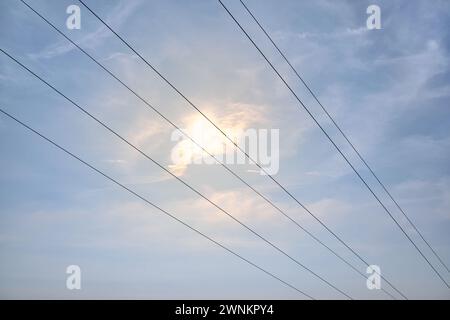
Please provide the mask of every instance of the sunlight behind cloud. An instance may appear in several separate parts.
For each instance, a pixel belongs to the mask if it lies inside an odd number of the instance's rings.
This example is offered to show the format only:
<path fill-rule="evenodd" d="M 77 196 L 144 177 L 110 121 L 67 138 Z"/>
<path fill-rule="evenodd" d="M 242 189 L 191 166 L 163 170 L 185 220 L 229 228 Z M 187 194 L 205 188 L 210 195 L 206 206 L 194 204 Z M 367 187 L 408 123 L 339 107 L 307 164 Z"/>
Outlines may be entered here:
<path fill-rule="evenodd" d="M 183 130 L 186 133 L 206 151 L 203 150 L 193 142 L 180 134 L 182 139 L 172 149 L 171 156 L 174 163 L 168 166 L 173 173 L 180 176 L 184 174 L 189 164 L 196 163 L 205 163 L 212 164 L 216 162 L 208 153 L 219 159 L 223 159 L 226 157 L 234 157 L 235 151 L 234 145 L 216 128 L 206 119 L 202 116 L 197 114 L 184 119 L 185 126 Z M 220 118 L 216 117 L 214 112 L 211 111 L 207 112 L 209 118 L 230 138 L 237 143 L 243 136 L 246 130 L 255 124 L 263 122 L 264 117 L 259 109 L 235 104 L 226 109 L 232 109 L 232 112 Z M 217 108 L 209 108 L 210 110 Z"/>

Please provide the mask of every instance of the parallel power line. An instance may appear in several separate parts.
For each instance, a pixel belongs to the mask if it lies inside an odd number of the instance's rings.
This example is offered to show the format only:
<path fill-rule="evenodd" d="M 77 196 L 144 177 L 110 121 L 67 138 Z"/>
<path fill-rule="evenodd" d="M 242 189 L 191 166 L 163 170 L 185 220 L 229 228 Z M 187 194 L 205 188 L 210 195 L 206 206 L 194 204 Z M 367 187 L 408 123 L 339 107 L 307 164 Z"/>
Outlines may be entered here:
<path fill-rule="evenodd" d="M 126 144 L 174 178 L 196 194 L 205 200 L 220 211 L 236 222 L 251 233 L 260 239 L 303 269 L 335 290 L 349 299 L 353 299 L 351 296 L 305 265 L 282 249 L 235 217 L 216 203 L 211 200 L 202 193 L 193 187 L 184 180 L 174 174 L 157 161 L 152 158 L 146 153 L 123 137 L 106 124 L 78 104 L 54 86 L 41 77 L 3 49 L 0 47 L 0 51 L 12 60 L 17 64 L 50 88 L 77 108 L 83 113 L 92 119 Z"/>
<path fill-rule="evenodd" d="M 437 252 L 425 238 L 414 223 L 399 204 L 397 200 L 393 196 L 386 186 L 381 180 L 355 146 L 337 123 L 333 117 L 320 101 L 317 96 L 292 64 L 263 26 L 253 13 L 244 2 L 243 0 L 240 0 L 240 2 L 256 23 L 273 45 L 301 82 L 306 88 L 333 124 L 351 147 L 358 157 L 369 171 L 406 219 L 413 228 L 446 270 L 450 272 L 449 268 Z"/>
<path fill-rule="evenodd" d="M 310 299 L 315 300 L 313 297 L 272 273 L 263 268 L 217 241 L 165 210 L 123 184 L 87 162 L 81 158 L 55 142 L 15 117 L 0 108 L 0 112 L 43 139 L 91 169 L 102 176 L 151 206 L 155 208 L 169 217 L 218 246 L 252 266 L 273 278 Z"/>
<path fill-rule="evenodd" d="M 390 211 L 383 203 L 380 199 L 353 165 L 318 121 L 311 112 L 305 105 L 288 83 L 266 56 L 259 47 L 224 4 L 221 0 L 217 0 L 253 45 L 258 51 L 271 68 L 282 81 L 302 107 L 309 115 L 326 137 L 332 144 L 365 186 L 397 226 L 420 255 L 445 285 L 450 288 L 449 284 L 447 282 L 422 251 L 416 244 L 400 224 Z"/>
<path fill-rule="evenodd" d="M 148 107 L 179 131 L 187 138 L 211 157 L 219 164 L 240 181 L 243 183 L 280 213 L 302 230 L 313 239 L 329 251 L 353 270 L 359 274 L 362 278 L 366 279 L 366 275 L 361 272 L 352 264 L 323 242 L 308 230 L 286 213 L 269 199 L 253 187 L 240 176 L 233 171 L 225 164 L 195 141 L 194 139 L 165 116 L 157 109 L 128 85 L 123 82 L 119 77 L 114 74 L 96 59 L 67 36 L 58 28 L 46 18 L 23 0 L 19 0 L 25 5 L 73 45 L 94 62 L 106 72 L 139 99 Z M 395 299 L 395 297 L 383 288 L 380 289 L 391 298 Z"/>
<path fill-rule="evenodd" d="M 291 198 L 299 205 L 318 222 L 341 243 L 357 257 L 361 261 L 367 266 L 371 266 L 369 263 L 340 237 L 315 215 L 291 193 L 283 186 L 261 166 L 244 150 L 234 141 L 217 125 L 207 116 L 190 100 L 176 87 L 159 71 L 151 64 L 138 52 L 121 36 L 100 17 L 88 6 L 81 0 L 77 0 L 86 8 L 106 27 L 123 43 L 132 51 L 149 67 L 166 83 L 178 94 L 192 107 L 198 112 L 210 123 L 229 141 L 241 152 L 261 170 L 266 173 L 267 176 Z M 408 298 L 398 289 L 383 275 L 378 275 L 406 300 Z"/>

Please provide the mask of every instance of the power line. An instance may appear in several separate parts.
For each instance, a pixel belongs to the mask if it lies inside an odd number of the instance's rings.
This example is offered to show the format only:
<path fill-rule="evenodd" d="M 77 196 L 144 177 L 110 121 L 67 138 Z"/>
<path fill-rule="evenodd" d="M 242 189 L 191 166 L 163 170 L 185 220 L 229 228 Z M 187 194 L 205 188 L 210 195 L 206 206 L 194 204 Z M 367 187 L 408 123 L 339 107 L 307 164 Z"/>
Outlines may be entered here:
<path fill-rule="evenodd" d="M 165 82 L 191 106 L 196 110 L 210 123 L 229 141 L 239 150 L 261 170 L 275 183 L 317 221 L 340 242 L 355 255 L 366 265 L 369 266 L 369 263 L 363 258 L 338 236 L 308 209 L 294 196 L 262 167 L 254 160 L 250 157 L 248 153 L 240 147 L 221 129 L 178 89 L 166 78 L 151 64 L 113 29 L 89 7 L 81 0 L 77 0 L 86 8 L 106 27 L 133 52 Z M 407 299 L 407 297 L 387 280 L 384 276 L 380 275 L 380 277 L 384 280 L 405 299 Z"/>
<path fill-rule="evenodd" d="M 124 185 L 87 162 L 42 134 L 0 108 L 0 112 L 29 130 L 56 147 L 80 162 L 130 193 L 163 213 L 186 227 L 235 256 L 254 267 L 287 286 L 302 294 L 310 299 L 314 300 L 316 299 L 270 272 L 266 270 L 220 243 L 212 238 L 186 223 L 167 211 L 163 209 Z"/>
<path fill-rule="evenodd" d="M 71 99 L 51 84 L 38 75 L 4 50 L 0 48 L 3 53 L 20 66 L 38 79 L 76 107 L 83 113 L 95 121 L 103 127 L 136 151 L 159 167 L 161 169 L 183 184 L 185 186 L 236 222 L 253 234 L 262 240 L 295 263 L 300 267 L 307 271 L 320 280 L 349 299 L 353 299 L 352 297 L 302 263 L 254 230 L 235 217 L 231 214 L 190 185 L 185 181 L 171 172 L 162 165 L 126 139 L 107 125 Z"/>
<path fill-rule="evenodd" d="M 186 137 L 205 152 L 234 176 L 248 187 L 269 204 L 313 239 L 324 247 L 339 259 L 365 279 L 366 279 L 366 275 L 361 272 L 353 265 L 341 256 L 304 227 L 281 209 L 270 200 L 253 187 L 237 174 L 228 167 L 227 165 L 220 161 L 212 154 L 204 148 L 191 137 L 175 124 L 162 114 L 144 98 L 137 93 L 97 60 L 67 36 L 58 28 L 23 0 L 19 0 L 61 35 L 88 57 L 127 89 L 166 121 L 179 131 Z M 381 290 L 395 300 L 395 297 L 383 288 Z"/>
<path fill-rule="evenodd" d="M 291 69 L 313 97 L 318 104 L 335 126 L 370 172 L 397 207 L 424 242 L 449 273 L 450 271 L 449 269 L 442 259 L 435 250 L 424 237 L 420 231 L 394 198 L 383 182 L 379 178 L 344 132 L 321 102 L 316 95 L 310 88 L 310 87 L 306 82 L 301 76 L 275 42 L 244 2 L 240 0 L 241 3 L 259 27 L 267 37 L 283 58 Z"/>
<path fill-rule="evenodd" d="M 310 111 L 304 104 L 295 92 L 289 85 L 270 61 L 264 54 L 249 35 L 224 4 L 221 0 L 218 0 L 222 6 L 243 32 L 253 45 L 259 52 L 274 71 L 284 84 L 294 96 L 303 108 L 310 116 L 323 133 L 336 149 L 366 187 L 398 227 L 426 262 L 436 274 L 449 289 L 450 287 L 446 281 L 432 264 L 399 223 L 363 178 L 336 144 Z"/>

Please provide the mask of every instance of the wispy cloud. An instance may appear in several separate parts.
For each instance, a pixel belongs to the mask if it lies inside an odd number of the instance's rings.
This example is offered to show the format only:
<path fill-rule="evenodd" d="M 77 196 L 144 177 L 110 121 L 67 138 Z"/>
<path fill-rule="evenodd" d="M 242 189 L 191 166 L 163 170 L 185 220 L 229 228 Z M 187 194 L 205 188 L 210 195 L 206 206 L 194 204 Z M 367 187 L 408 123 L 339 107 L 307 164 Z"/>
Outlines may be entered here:
<path fill-rule="evenodd" d="M 114 28 L 119 28 L 136 10 L 142 3 L 142 0 L 129 2 L 123 1 L 120 2 L 111 10 L 106 19 L 107 22 L 114 21 Z M 77 50 L 74 46 L 65 39 L 63 39 L 55 43 L 49 45 L 41 51 L 27 54 L 32 59 L 51 59 L 61 55 L 67 54 L 73 50 Z M 83 48 L 93 49 L 102 44 L 107 39 L 113 37 L 112 33 L 104 26 L 102 25 L 96 29 L 96 30 L 85 35 L 79 40 L 75 42 Z M 88 18 L 87 11 L 85 16 L 83 14 L 83 19 Z"/>

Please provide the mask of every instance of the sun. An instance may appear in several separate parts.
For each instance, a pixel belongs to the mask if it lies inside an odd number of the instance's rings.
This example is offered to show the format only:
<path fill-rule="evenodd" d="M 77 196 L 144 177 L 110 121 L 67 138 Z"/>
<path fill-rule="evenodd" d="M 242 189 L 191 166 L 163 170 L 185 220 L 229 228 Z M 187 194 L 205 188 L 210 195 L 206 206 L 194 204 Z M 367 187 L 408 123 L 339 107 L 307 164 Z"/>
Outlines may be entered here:
<path fill-rule="evenodd" d="M 187 122 L 187 126 L 183 130 L 193 141 L 186 138 L 178 142 L 172 150 L 172 158 L 173 164 L 169 167 L 175 172 L 179 174 L 183 174 L 189 165 L 195 163 L 212 163 L 216 162 L 210 155 L 214 156 L 218 159 L 222 159 L 227 153 L 232 152 L 234 147 L 232 143 L 212 124 L 208 120 L 201 116 L 196 116 L 191 118 Z M 219 121 L 212 119 L 212 121 L 218 125 L 232 141 L 237 141 L 244 130 L 243 125 L 239 123 L 231 126 L 229 122 L 227 127 L 221 125 Z"/>

